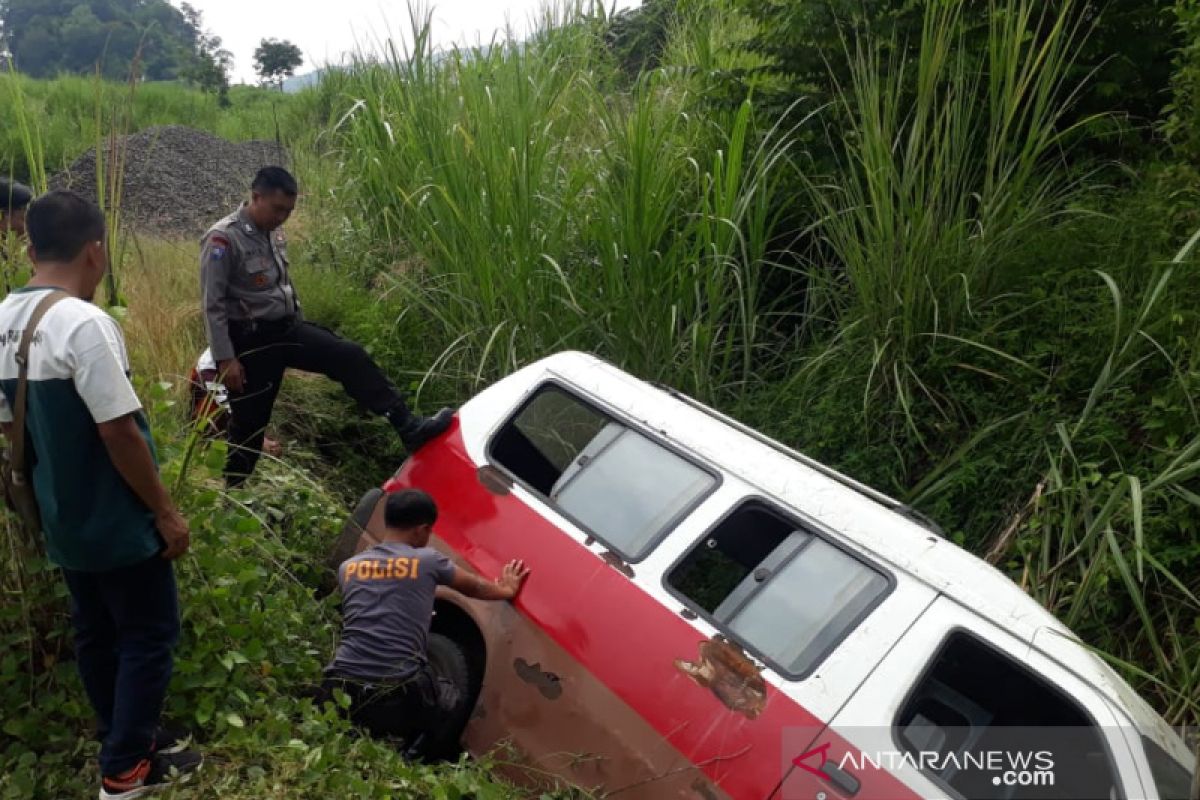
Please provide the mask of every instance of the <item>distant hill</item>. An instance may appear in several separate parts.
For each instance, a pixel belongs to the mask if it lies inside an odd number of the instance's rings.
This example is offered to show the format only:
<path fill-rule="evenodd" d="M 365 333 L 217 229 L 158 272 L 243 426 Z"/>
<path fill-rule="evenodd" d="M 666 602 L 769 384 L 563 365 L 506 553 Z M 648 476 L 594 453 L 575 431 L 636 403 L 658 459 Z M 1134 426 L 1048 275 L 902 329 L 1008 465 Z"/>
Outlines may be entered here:
<path fill-rule="evenodd" d="M 289 78 L 283 81 L 283 91 L 286 93 L 296 93 L 319 83 L 322 77 L 328 70 L 328 68 L 321 68 L 310 72 Z"/>

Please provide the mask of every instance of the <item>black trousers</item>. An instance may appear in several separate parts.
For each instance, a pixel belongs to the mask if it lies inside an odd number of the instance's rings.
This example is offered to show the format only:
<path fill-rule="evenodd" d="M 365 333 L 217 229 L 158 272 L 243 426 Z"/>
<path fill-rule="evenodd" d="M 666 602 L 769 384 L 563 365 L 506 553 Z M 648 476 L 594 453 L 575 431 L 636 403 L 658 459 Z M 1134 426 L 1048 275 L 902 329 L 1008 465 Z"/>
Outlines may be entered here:
<path fill-rule="evenodd" d="M 403 404 L 403 397 L 360 345 L 311 322 L 261 322 L 252 327 L 242 323 L 230 323 L 230 333 L 235 351 L 245 371 L 244 392 L 230 394 L 229 453 L 225 469 L 227 482 L 231 485 L 240 484 L 252 473 L 260 456 L 266 428 L 286 369 L 291 368 L 324 375 L 340 383 L 351 398 L 370 411 L 384 416 Z"/>
<path fill-rule="evenodd" d="M 180 633 L 177 591 L 172 563 L 156 555 L 145 561 L 110 571 L 93 573 L 68 570 L 62 571 L 71 597 L 71 616 L 75 633 L 77 666 L 87 695 L 98 717 L 98 735 L 102 738 L 100 765 L 103 776 L 116 776 L 150 755 L 173 666 L 172 652 Z"/>
<path fill-rule="evenodd" d="M 425 668 L 408 680 L 398 684 L 372 683 L 355 679 L 332 676 L 326 678 L 322 686 L 322 697 L 332 700 L 334 688 L 343 690 L 350 698 L 349 718 L 354 724 L 367 730 L 374 737 L 400 737 L 410 747 L 421 733 L 431 734 L 437 731 L 444 721 L 443 702 L 439 694 L 438 681 L 429 669 Z"/>

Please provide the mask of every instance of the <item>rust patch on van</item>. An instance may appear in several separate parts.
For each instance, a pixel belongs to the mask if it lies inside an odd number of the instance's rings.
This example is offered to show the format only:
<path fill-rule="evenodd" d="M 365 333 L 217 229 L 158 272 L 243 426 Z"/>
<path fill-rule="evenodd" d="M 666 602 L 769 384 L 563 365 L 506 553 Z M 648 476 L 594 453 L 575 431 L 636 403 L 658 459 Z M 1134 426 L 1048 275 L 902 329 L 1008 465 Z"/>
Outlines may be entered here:
<path fill-rule="evenodd" d="M 511 493 L 513 481 L 510 477 L 492 465 L 485 465 L 478 468 L 477 473 L 477 478 L 481 485 L 490 493 L 497 496 L 505 496 Z"/>
<path fill-rule="evenodd" d="M 605 551 L 601 556 L 602 560 L 623 574 L 632 579 L 636 576 L 633 568 L 617 555 L 609 551 Z"/>
<path fill-rule="evenodd" d="M 542 670 L 540 662 L 531 664 L 522 658 L 516 658 L 514 662 L 514 670 L 521 680 L 533 686 L 547 699 L 555 700 L 562 696 L 562 686 L 559 676 L 551 672 Z"/>
<path fill-rule="evenodd" d="M 691 789 L 703 800 L 720 800 L 714 792 L 707 781 L 702 778 L 697 778 L 691 785 Z"/>
<path fill-rule="evenodd" d="M 741 648 L 718 634 L 699 643 L 699 657 L 695 663 L 676 658 L 675 666 L 699 685 L 709 689 L 725 706 L 753 720 L 764 710 L 766 701 L 766 684 L 758 669 Z"/>

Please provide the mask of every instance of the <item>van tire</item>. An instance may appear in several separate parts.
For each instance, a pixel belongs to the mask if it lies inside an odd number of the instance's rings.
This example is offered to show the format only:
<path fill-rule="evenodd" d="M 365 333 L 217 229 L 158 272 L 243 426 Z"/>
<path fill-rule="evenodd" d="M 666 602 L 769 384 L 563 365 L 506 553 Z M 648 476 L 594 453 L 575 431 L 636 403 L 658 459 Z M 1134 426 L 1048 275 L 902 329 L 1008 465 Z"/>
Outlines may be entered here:
<path fill-rule="evenodd" d="M 326 564 L 335 574 L 343 562 L 354 555 L 360 538 L 369 523 L 377 505 L 384 494 L 381 488 L 376 487 L 369 490 L 361 497 L 351 515 L 346 521 L 332 551 L 326 561 Z"/>
<path fill-rule="evenodd" d="M 427 654 L 434 677 L 449 682 L 457 692 L 450 706 L 439 711 L 439 716 L 443 724 L 428 733 L 428 740 L 422 749 L 427 760 L 456 760 L 461 751 L 460 741 L 472 710 L 471 699 L 474 695 L 468 658 L 462 646 L 452 639 L 440 633 L 429 633 Z"/>

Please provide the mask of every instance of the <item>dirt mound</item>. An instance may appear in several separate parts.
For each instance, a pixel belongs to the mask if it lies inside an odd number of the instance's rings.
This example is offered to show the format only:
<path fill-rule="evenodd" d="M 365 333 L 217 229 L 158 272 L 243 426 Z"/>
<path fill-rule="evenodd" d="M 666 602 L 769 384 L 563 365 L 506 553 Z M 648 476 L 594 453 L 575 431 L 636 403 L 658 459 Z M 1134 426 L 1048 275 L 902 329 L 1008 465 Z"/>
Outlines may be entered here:
<path fill-rule="evenodd" d="M 163 126 L 151 128 L 125 137 L 124 223 L 140 231 L 169 236 L 198 236 L 222 216 L 228 214 L 247 193 L 249 184 L 256 171 L 263 166 L 286 163 L 287 153 L 280 145 L 268 141 L 230 142 L 208 133 L 183 126 Z M 91 149 L 63 172 L 50 179 L 50 187 L 70 189 L 96 199 L 96 170 L 95 149 Z"/>

